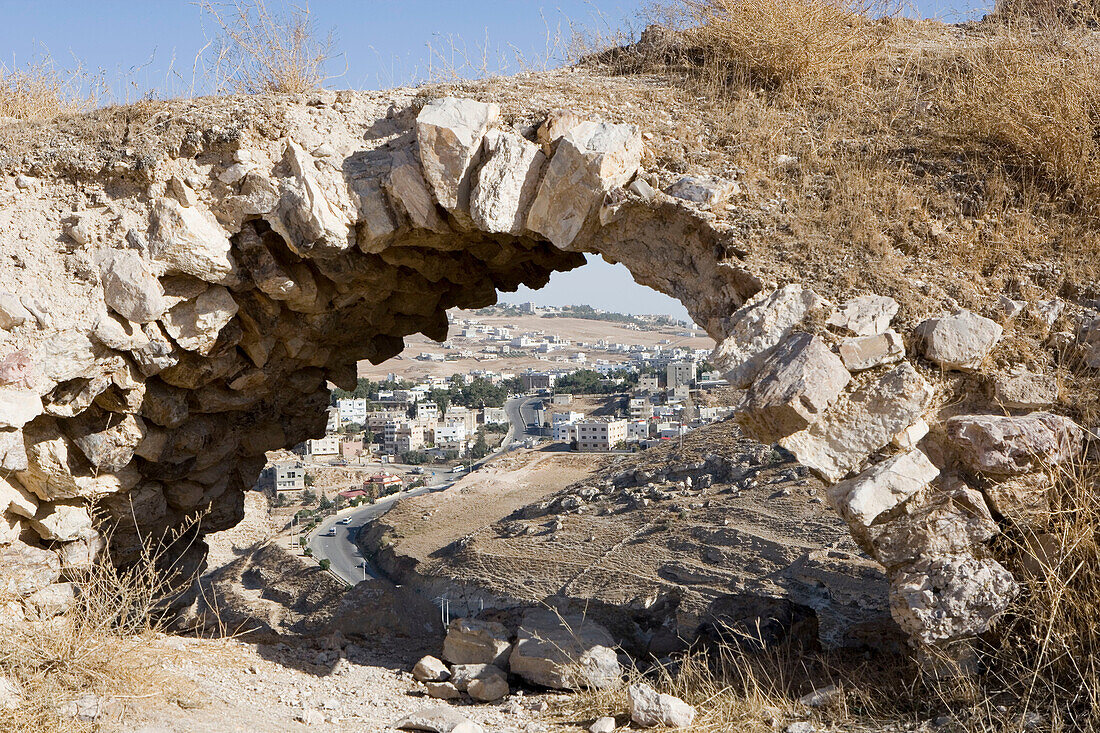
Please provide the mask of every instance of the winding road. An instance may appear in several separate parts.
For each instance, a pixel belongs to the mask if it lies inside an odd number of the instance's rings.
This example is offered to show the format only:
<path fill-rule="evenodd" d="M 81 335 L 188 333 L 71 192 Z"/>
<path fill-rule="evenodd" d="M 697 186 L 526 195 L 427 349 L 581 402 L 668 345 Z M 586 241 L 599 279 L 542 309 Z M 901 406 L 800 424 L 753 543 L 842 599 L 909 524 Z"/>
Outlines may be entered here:
<path fill-rule="evenodd" d="M 361 528 L 385 514 L 398 500 L 421 495 L 428 492 L 448 489 L 459 476 L 438 471 L 424 476 L 429 485 L 413 490 L 385 497 L 374 503 L 348 509 L 324 520 L 310 536 L 308 546 L 316 559 L 329 559 L 330 571 L 351 586 L 366 579 L 380 577 L 380 573 L 371 562 L 362 556 L 354 538 Z M 497 451 L 472 465 L 472 470 L 476 469 L 492 458 L 511 449 L 513 442 L 528 437 L 527 425 L 533 423 L 536 417 L 534 405 L 542 398 L 523 395 L 509 400 L 504 405 L 510 423 L 509 430 Z M 335 530 L 333 535 L 327 534 L 331 530 Z"/>

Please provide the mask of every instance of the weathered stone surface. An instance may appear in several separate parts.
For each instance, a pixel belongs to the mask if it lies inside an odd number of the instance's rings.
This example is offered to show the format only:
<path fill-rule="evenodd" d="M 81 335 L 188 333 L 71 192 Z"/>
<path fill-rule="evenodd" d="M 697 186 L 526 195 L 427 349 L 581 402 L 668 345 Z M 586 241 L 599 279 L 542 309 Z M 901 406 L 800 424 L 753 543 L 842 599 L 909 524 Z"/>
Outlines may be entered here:
<path fill-rule="evenodd" d="M 976 369 L 1000 339 L 1003 331 L 1002 327 L 996 322 L 966 310 L 960 310 L 953 314 L 926 320 L 916 328 L 915 333 L 920 342 L 925 357 L 944 368 L 967 371 Z"/>
<path fill-rule="evenodd" d="M 891 443 L 902 450 L 909 450 L 916 447 L 919 442 L 930 432 L 930 427 L 924 419 L 919 419 L 911 425 L 899 432 L 892 438 Z"/>
<path fill-rule="evenodd" d="M 35 516 L 38 508 L 38 499 L 26 489 L 12 476 L 0 475 L 0 514 L 12 514 L 21 516 L 29 519 Z"/>
<path fill-rule="evenodd" d="M 11 330 L 22 325 L 28 320 L 32 319 L 32 315 L 23 305 L 18 297 L 12 293 L 4 292 L 0 292 L 0 329 Z"/>
<path fill-rule="evenodd" d="M 25 601 L 34 609 L 40 619 L 49 619 L 60 615 L 66 612 L 76 604 L 78 589 L 77 584 L 70 582 L 63 582 L 50 585 L 30 595 Z"/>
<path fill-rule="evenodd" d="M 22 428 L 26 424 L 43 413 L 44 409 L 41 398 L 31 390 L 9 387 L 0 387 L 0 429 Z"/>
<path fill-rule="evenodd" d="M 725 338 L 714 351 L 712 360 L 725 371 L 725 377 L 733 387 L 743 388 L 752 383 L 764 362 L 772 353 L 812 311 L 827 306 L 827 302 L 811 290 L 794 283 L 770 292 L 761 292 L 754 296 L 730 317 Z"/>
<path fill-rule="evenodd" d="M 438 202 L 449 211 L 469 211 L 470 176 L 481 152 L 482 140 L 489 128 L 500 119 L 499 105 L 466 99 L 442 98 L 428 103 L 417 116 L 417 137 L 424 176 L 430 185 Z"/>
<path fill-rule="evenodd" d="M 1025 416 L 965 415 L 950 418 L 946 424 L 947 432 L 965 463 L 973 470 L 993 474 L 1021 474 L 1030 473 L 1065 462 L 1079 455 L 1083 447 L 1083 431 L 1076 423 L 1065 417 L 1046 412 L 1036 412 Z"/>
<path fill-rule="evenodd" d="M 92 532 L 92 520 L 87 506 L 81 503 L 56 503 L 41 505 L 35 517 L 30 520 L 30 525 L 42 539 L 63 542 L 68 542 L 76 540 Z"/>
<path fill-rule="evenodd" d="M 626 185 L 637 171 L 640 164 L 642 147 L 640 134 L 634 126 L 584 122 L 569 130 L 559 142 L 547 167 L 528 216 L 527 228 L 544 236 L 560 248 L 567 249 L 602 202 L 607 191 Z"/>
<path fill-rule="evenodd" d="M 163 287 L 138 253 L 132 250 L 106 250 L 99 255 L 99 267 L 106 305 L 129 321 L 137 323 L 147 323 L 158 319 L 166 308 Z"/>
<path fill-rule="evenodd" d="M 21 537 L 25 527 L 25 519 L 17 515 L 8 513 L 9 514 L 0 514 L 0 546 L 10 545 Z M 3 612 L 2 608 L 3 604 L 0 602 L 0 619 L 2 619 Z M 2 620 L 0 620 L 0 626 L 2 626 Z"/>
<path fill-rule="evenodd" d="M 727 201 L 740 192 L 740 186 L 736 181 L 728 180 L 709 175 L 707 176 L 684 176 L 667 188 L 666 193 L 671 196 L 709 207 L 717 206 Z"/>
<path fill-rule="evenodd" d="M 450 700 L 460 699 L 462 694 L 451 682 L 426 682 L 425 686 L 428 696 L 435 699 Z"/>
<path fill-rule="evenodd" d="M 537 140 L 546 156 L 552 153 L 554 143 L 561 139 L 564 135 L 583 121 L 581 117 L 574 111 L 565 109 L 554 109 L 549 112 L 545 120 L 539 127 L 537 133 Z"/>
<path fill-rule="evenodd" d="M 983 485 L 983 492 L 987 498 L 991 507 L 1002 516 L 1019 525 L 1041 524 L 1050 518 L 1051 505 L 1050 498 L 1056 486 L 1047 472 L 1039 472 L 1017 476 L 999 476 Z"/>
<path fill-rule="evenodd" d="M 468 683 L 466 691 L 472 699 L 481 702 L 490 702 L 498 700 L 507 695 L 510 691 L 506 673 L 494 666 L 489 666 L 483 673 L 477 676 Z"/>
<path fill-rule="evenodd" d="M 347 249 L 354 241 L 349 235 L 349 222 L 347 216 L 331 202 L 317 179 L 317 167 L 314 158 L 293 140 L 288 139 L 283 159 L 290 171 L 291 177 L 283 180 L 282 195 L 275 210 L 269 220 L 273 229 L 281 235 L 291 249 L 300 255 L 315 250 L 331 253 Z"/>
<path fill-rule="evenodd" d="M 510 635 L 504 626 L 496 622 L 462 618 L 453 620 L 448 627 L 448 631 L 444 642 L 443 657 L 453 664 L 496 664 L 501 667 L 505 664 L 512 647 L 509 639 Z"/>
<path fill-rule="evenodd" d="M 181 302 L 168 310 L 163 319 L 164 328 L 180 347 L 207 356 L 216 344 L 221 331 L 238 312 L 238 305 L 228 290 L 220 285 L 204 290 L 194 301 Z"/>
<path fill-rule="evenodd" d="M 1034 410 L 1050 406 L 1058 400 L 1058 381 L 1056 376 L 1022 370 L 998 375 L 994 379 L 994 397 L 997 402 L 1010 409 Z"/>
<path fill-rule="evenodd" d="M 459 691 L 466 692 L 469 685 L 472 681 L 483 675 L 491 675 L 495 674 L 494 670 L 501 669 L 495 665 L 489 664 L 476 664 L 455 664 L 451 669 L 451 676 L 449 680 Z"/>
<path fill-rule="evenodd" d="M 830 481 L 836 482 L 861 465 L 871 453 L 887 445 L 896 434 L 918 420 L 933 398 L 933 388 L 910 364 L 904 363 L 839 400 L 826 416 L 806 429 L 781 440 L 780 444 L 793 453 L 800 462 L 814 470 Z"/>
<path fill-rule="evenodd" d="M 606 716 L 598 719 L 591 724 L 588 729 L 589 733 L 614 733 L 618 726 L 615 718 L 610 716 Z"/>
<path fill-rule="evenodd" d="M 998 529 L 981 494 L 954 477 L 946 477 L 940 485 L 923 491 L 905 504 L 900 515 L 866 530 L 871 555 L 885 567 L 896 567 L 922 558 L 971 552 L 998 533 Z"/>
<path fill-rule="evenodd" d="M 481 726 L 470 721 L 456 709 L 446 705 L 428 708 L 415 712 L 395 722 L 394 727 L 401 730 L 425 731 L 429 733 L 484 733 Z"/>
<path fill-rule="evenodd" d="M 28 596 L 56 582 L 60 576 L 60 564 L 55 553 L 28 545 L 20 541 L 16 541 L 0 548 L 0 591 L 20 598 Z"/>
<path fill-rule="evenodd" d="M 509 658 L 510 671 L 534 684 L 557 689 L 606 688 L 618 682 L 622 673 L 614 648 L 614 640 L 602 626 L 578 616 L 562 618 L 550 610 L 534 609 L 525 613 L 520 627 L 517 631 L 517 640 Z"/>
<path fill-rule="evenodd" d="M 965 555 L 953 555 L 920 560 L 896 575 L 892 580 L 890 598 L 892 615 L 902 629 L 927 644 L 982 633 L 1004 612 L 1020 589 L 1008 571 L 993 559 L 978 559 Z"/>
<path fill-rule="evenodd" d="M 447 680 L 451 674 L 445 663 L 438 659 L 432 656 L 425 656 L 417 662 L 412 671 L 414 679 L 424 682 L 441 682 Z"/>
<path fill-rule="evenodd" d="M 805 428 L 819 419 L 828 407 L 839 395 L 850 380 L 850 376 L 841 361 L 820 338 L 803 333 L 792 335 L 776 348 L 762 365 L 759 373 L 739 411 L 739 421 L 749 434 L 764 443 L 771 443 Z"/>
<path fill-rule="evenodd" d="M 132 459 L 134 451 L 144 438 L 145 430 L 143 421 L 139 418 L 129 414 L 120 415 L 93 408 L 64 423 L 65 432 L 93 466 L 100 470 L 115 472 L 124 468 Z"/>
<path fill-rule="evenodd" d="M 385 181 L 384 186 L 395 206 L 408 220 L 412 227 L 446 234 L 450 229 L 440 216 L 417 159 L 410 150 L 401 150 L 393 154 L 391 169 Z"/>
<path fill-rule="evenodd" d="M 50 419 L 32 423 L 25 431 L 25 443 L 27 447 L 28 468 L 16 475 L 25 488 L 44 500 L 71 499 L 78 497 L 90 497 L 128 490 L 138 483 L 140 475 L 132 464 L 114 471 L 95 472 L 83 457 L 81 451 L 61 433 L 60 427 Z"/>
<path fill-rule="evenodd" d="M 231 245 L 226 233 L 216 221 L 197 207 L 184 208 L 173 199 L 161 198 L 154 203 L 150 243 L 151 252 L 156 260 L 163 264 L 167 273 L 184 273 L 212 283 L 230 284 L 235 278 L 235 265 L 230 253 Z"/>
<path fill-rule="evenodd" d="M 856 477 L 829 487 L 828 494 L 831 504 L 847 522 L 868 527 L 882 514 L 890 511 L 926 486 L 939 475 L 939 470 L 921 450 L 913 450 L 893 457 L 871 467 Z"/>
<path fill-rule="evenodd" d="M 660 726 L 674 728 L 687 728 L 693 723 L 696 713 L 695 709 L 680 699 L 667 694 L 659 693 L 647 684 L 640 683 L 631 685 L 628 689 L 628 702 L 631 721 L 642 728 L 650 728 Z"/>
<path fill-rule="evenodd" d="M 492 130 L 485 135 L 483 161 L 476 174 L 470 198 L 470 209 L 473 222 L 484 231 L 520 235 L 526 230 L 527 213 L 537 191 L 541 172 L 546 160 L 539 146 L 512 132 Z"/>
<path fill-rule="evenodd" d="M 827 324 L 838 328 L 855 336 L 873 336 L 886 333 L 892 320 L 899 310 L 899 305 L 893 298 L 876 295 L 862 295 L 847 301 L 838 308 L 827 320 Z"/>
<path fill-rule="evenodd" d="M 0 430 L 0 475 L 5 475 L 17 471 L 25 470 L 28 466 L 22 431 L 18 429 Z"/>
<path fill-rule="evenodd" d="M 847 369 L 854 372 L 867 370 L 874 367 L 898 362 L 905 357 L 904 343 L 900 335 L 894 331 L 889 330 L 881 334 L 849 338 L 842 340 L 838 348 L 842 362 Z"/>

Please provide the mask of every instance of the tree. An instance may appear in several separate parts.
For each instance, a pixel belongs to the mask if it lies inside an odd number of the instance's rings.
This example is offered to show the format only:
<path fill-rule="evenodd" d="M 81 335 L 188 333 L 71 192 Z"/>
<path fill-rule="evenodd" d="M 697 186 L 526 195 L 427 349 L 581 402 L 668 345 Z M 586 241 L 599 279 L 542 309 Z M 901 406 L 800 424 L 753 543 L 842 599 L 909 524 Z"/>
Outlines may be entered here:
<path fill-rule="evenodd" d="M 360 423 L 349 422 L 340 429 L 346 435 L 356 434 L 363 431 L 363 427 Z"/>
<path fill-rule="evenodd" d="M 303 505 L 308 505 L 313 503 L 317 501 L 317 497 L 316 493 L 311 490 L 307 489 L 302 493 L 301 497 L 301 501 Z"/>
<path fill-rule="evenodd" d="M 333 503 L 326 495 L 322 494 L 319 501 L 318 508 L 322 511 L 326 511 L 333 507 Z"/>
<path fill-rule="evenodd" d="M 318 561 L 319 567 L 324 571 L 328 571 L 331 566 L 331 562 L 328 558 L 324 558 Z"/>
<path fill-rule="evenodd" d="M 475 459 L 480 459 L 485 457 L 489 452 L 489 447 L 483 431 L 479 431 L 477 439 L 471 449 L 471 457 Z"/>
<path fill-rule="evenodd" d="M 308 546 L 304 548 L 303 553 L 305 556 L 310 557 L 314 554 L 312 548 Z"/>

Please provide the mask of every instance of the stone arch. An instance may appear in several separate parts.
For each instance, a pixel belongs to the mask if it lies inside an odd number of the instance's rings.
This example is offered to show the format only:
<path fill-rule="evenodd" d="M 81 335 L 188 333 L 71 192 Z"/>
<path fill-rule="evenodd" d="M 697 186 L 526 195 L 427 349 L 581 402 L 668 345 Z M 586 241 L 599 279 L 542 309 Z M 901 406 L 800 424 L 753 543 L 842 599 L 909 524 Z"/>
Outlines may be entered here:
<path fill-rule="evenodd" d="M 686 179 L 666 193 L 653 190 L 641 168 L 641 131 L 558 111 L 533 122 L 503 121 L 496 105 L 461 99 L 381 101 L 347 94 L 319 100 L 278 102 L 273 116 L 234 127 L 188 124 L 165 134 L 166 158 L 106 176 L 101 203 L 50 222 L 39 248 L 42 264 L 21 276 L 23 285 L 54 282 L 48 270 L 76 272 L 80 285 L 41 298 L 3 294 L 5 386 L 0 389 L 0 448 L 6 541 L 12 546 L 46 545 L 75 563 L 97 547 L 88 506 L 94 500 L 119 522 L 111 549 L 119 563 L 132 557 L 141 537 L 180 525 L 196 510 L 209 508 L 202 531 L 222 530 L 240 521 L 243 495 L 264 465 L 264 452 L 323 434 L 329 383 L 353 386 L 357 361 L 381 362 L 401 352 L 406 334 L 446 338 L 448 308 L 475 308 L 495 303 L 497 292 L 544 285 L 552 272 L 578 267 L 588 252 L 625 265 L 639 282 L 679 299 L 720 346 L 715 352 L 735 386 L 745 389 L 741 422 L 757 439 L 780 443 L 834 486 L 829 497 L 863 547 L 890 571 L 894 617 L 915 639 L 938 645 L 979 633 L 1008 605 L 1016 583 L 983 545 L 998 529 L 986 501 L 958 472 L 941 472 L 953 461 L 942 439 L 918 448 L 936 411 L 935 387 L 907 357 L 903 338 L 889 328 L 898 305 L 888 298 L 865 295 L 836 308 L 799 283 L 771 288 L 741 264 L 738 240 L 708 209 L 731 185 L 715 179 Z M 1080 431 L 1070 422 L 1044 412 L 1023 428 L 991 427 L 979 420 L 947 427 L 973 444 L 999 440 L 1001 453 L 1042 451 L 1057 461 L 1079 449 Z M 950 367 L 953 351 L 979 351 L 992 335 L 988 324 L 960 314 L 919 332 L 928 356 Z M 57 176 L 35 201 L 64 195 L 73 185 Z M 230 104 L 217 121 L 228 125 L 238 111 Z"/>

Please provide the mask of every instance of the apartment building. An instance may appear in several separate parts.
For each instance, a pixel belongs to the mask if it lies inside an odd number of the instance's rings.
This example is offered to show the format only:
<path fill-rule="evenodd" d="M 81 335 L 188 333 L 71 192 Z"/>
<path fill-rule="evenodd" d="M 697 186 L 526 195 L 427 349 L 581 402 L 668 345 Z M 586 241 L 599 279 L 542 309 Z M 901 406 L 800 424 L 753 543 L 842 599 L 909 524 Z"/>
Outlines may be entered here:
<path fill-rule="evenodd" d="M 588 419 L 576 423 L 577 437 L 577 450 L 583 452 L 604 452 L 612 450 L 616 445 L 627 440 L 627 421 L 622 419 L 618 420 L 602 420 Z"/>
<path fill-rule="evenodd" d="M 671 361 L 666 368 L 666 385 L 670 390 L 683 385 L 692 385 L 695 380 L 695 364 L 691 361 Z"/>
<path fill-rule="evenodd" d="M 337 408 L 341 422 L 353 422 L 361 425 L 366 421 L 368 408 L 368 401 L 364 399 L 347 398 L 337 400 Z"/>
<path fill-rule="evenodd" d="M 305 489 L 305 471 L 302 464 L 296 461 L 274 463 L 272 470 L 275 489 L 279 491 L 300 491 Z"/>
<path fill-rule="evenodd" d="M 306 441 L 306 454 L 314 458 L 319 457 L 338 456 L 341 451 L 341 439 L 336 434 L 319 439 L 313 439 Z"/>

